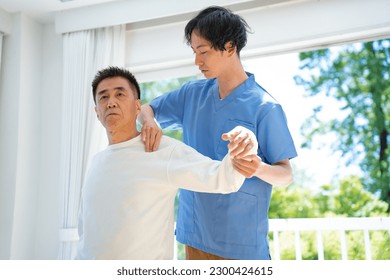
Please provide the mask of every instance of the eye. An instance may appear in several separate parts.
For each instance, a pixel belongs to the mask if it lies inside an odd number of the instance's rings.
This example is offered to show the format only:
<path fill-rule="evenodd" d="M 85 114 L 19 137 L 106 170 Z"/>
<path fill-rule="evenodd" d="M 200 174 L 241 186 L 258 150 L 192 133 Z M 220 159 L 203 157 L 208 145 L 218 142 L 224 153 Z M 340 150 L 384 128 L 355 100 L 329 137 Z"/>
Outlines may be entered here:
<path fill-rule="evenodd" d="M 103 99 L 107 98 L 107 95 L 101 95 L 99 98 L 99 100 L 103 100 Z"/>
<path fill-rule="evenodd" d="M 193 49 L 193 54 L 196 55 L 196 54 L 200 55 L 204 55 L 209 51 L 207 50 L 196 50 L 198 51 L 194 50 Z"/>

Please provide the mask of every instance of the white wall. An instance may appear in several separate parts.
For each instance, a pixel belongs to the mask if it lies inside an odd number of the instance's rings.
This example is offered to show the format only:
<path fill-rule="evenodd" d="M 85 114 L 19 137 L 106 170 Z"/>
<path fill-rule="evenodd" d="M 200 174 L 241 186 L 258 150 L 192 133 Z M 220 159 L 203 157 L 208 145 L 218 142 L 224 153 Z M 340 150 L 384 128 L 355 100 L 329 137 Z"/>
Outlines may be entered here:
<path fill-rule="evenodd" d="M 0 259 L 40 259 L 55 258 L 58 240 L 58 184 L 59 134 L 61 118 L 60 114 L 61 102 L 62 57 L 61 36 L 54 34 L 54 26 L 45 26 L 22 14 L 11 14 L 11 28 L 4 37 L 2 71 L 0 78 L 0 222 Z"/>
<path fill-rule="evenodd" d="M 32 258 L 33 248 L 35 236 L 35 221 L 38 193 L 36 188 L 37 184 L 36 160 L 39 158 L 39 115 L 41 105 L 39 87 L 41 76 L 41 72 L 36 70 L 41 68 L 42 46 L 41 40 L 42 32 L 41 26 L 28 18 L 20 14 L 14 17 L 14 26 L 16 33 L 19 31 L 19 46 L 13 49 L 15 55 L 18 59 L 18 74 L 16 83 L 12 84 L 9 91 L 4 94 L 14 94 L 16 110 L 5 118 L 16 117 L 11 120 L 13 132 L 16 139 L 15 186 L 11 248 L 10 258 Z M 13 92 L 12 87 L 19 82 L 19 91 Z M 7 103 L 1 105 L 8 109 Z"/>
<path fill-rule="evenodd" d="M 0 7 L 0 31 L 2 31 L 4 33 L 9 33 L 11 29 L 12 24 L 11 21 L 11 15 L 2 9 Z"/>
<path fill-rule="evenodd" d="M 58 232 L 59 226 L 59 186 L 61 139 L 62 128 L 61 127 L 62 117 L 61 113 L 62 109 L 62 36 L 54 32 L 54 24 L 43 26 L 42 50 L 43 50 L 41 75 L 41 90 L 40 94 L 41 108 L 39 124 L 40 124 L 40 149 L 39 162 L 38 185 L 37 191 L 39 195 L 38 200 L 37 210 L 35 248 L 35 259 L 56 259 L 59 242 Z"/>
<path fill-rule="evenodd" d="M 14 207 L 16 179 L 17 138 L 18 107 L 20 87 L 20 81 L 19 77 L 20 67 L 20 55 L 18 55 L 21 43 L 19 36 L 15 35 L 20 32 L 16 21 L 11 31 L 14 35 L 8 35 L 3 38 L 3 44 L 2 67 L 0 89 L 0 175 L 0 258 L 5 259 L 9 258 L 11 253 L 11 247 L 13 224 Z"/>

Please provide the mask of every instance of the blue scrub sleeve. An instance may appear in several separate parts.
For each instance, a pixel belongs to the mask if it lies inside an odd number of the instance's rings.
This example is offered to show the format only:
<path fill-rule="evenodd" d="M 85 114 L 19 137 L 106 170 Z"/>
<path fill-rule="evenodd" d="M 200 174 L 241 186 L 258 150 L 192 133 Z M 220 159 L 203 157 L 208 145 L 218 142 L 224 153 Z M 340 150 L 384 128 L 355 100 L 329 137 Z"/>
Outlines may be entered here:
<path fill-rule="evenodd" d="M 155 117 L 158 122 L 162 128 L 177 129 L 182 127 L 184 111 L 185 93 L 185 84 L 182 87 L 178 89 L 163 95 L 157 97 L 151 101 L 149 105 L 151 106 L 154 111 Z"/>
<path fill-rule="evenodd" d="M 279 104 L 275 104 L 271 110 L 264 116 L 258 126 L 258 141 L 261 148 L 260 154 L 262 154 L 268 164 L 273 164 L 282 160 L 294 158 L 297 154 L 292 137 L 288 128 L 287 121 L 285 114 L 282 108 Z"/>

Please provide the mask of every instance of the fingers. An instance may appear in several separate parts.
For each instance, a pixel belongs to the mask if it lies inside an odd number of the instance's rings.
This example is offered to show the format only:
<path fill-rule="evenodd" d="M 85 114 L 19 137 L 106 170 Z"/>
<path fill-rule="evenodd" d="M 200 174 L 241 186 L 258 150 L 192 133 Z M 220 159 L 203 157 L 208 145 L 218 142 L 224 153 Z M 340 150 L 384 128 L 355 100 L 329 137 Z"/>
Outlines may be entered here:
<path fill-rule="evenodd" d="M 241 158 L 246 156 L 249 155 L 253 147 L 253 143 L 251 141 L 251 137 L 250 139 L 249 135 L 245 135 L 245 138 L 241 138 L 237 140 L 238 142 L 235 141 L 228 144 L 228 147 L 230 152 L 230 156 L 236 158 Z"/>
<path fill-rule="evenodd" d="M 152 152 L 157 150 L 159 146 L 161 140 L 162 134 L 162 130 L 157 127 L 143 126 L 141 132 L 141 138 L 145 145 L 145 151 L 148 152 Z"/>
<path fill-rule="evenodd" d="M 232 159 L 233 168 L 236 170 L 245 177 L 247 178 L 251 178 L 253 175 L 253 174 L 252 170 L 248 164 L 248 162 L 243 162 L 239 160 Z"/>
<path fill-rule="evenodd" d="M 252 139 L 248 133 L 244 132 L 243 132 L 235 136 L 234 141 L 231 141 L 228 145 L 229 152 L 232 158 L 233 157 L 240 158 L 250 154 L 254 145 L 252 141 Z"/>
<path fill-rule="evenodd" d="M 231 141 L 228 145 L 229 152 L 231 157 L 235 157 L 240 158 L 250 154 L 254 154 L 257 153 L 257 141 L 255 136 L 252 131 L 248 129 L 241 126 L 237 126 L 229 132 L 222 134 L 222 139 Z"/>
<path fill-rule="evenodd" d="M 246 157 L 239 159 L 232 159 L 233 168 L 243 175 L 244 177 L 249 178 L 255 176 L 258 169 L 262 161 L 261 160 L 258 156 L 254 155 L 250 155 Z"/>
<path fill-rule="evenodd" d="M 235 133 L 228 132 L 230 133 L 226 133 L 222 134 L 222 139 L 225 141 L 233 141 L 235 137 L 240 133 L 238 132 L 233 132 Z"/>
<path fill-rule="evenodd" d="M 160 129 L 156 135 L 155 141 L 152 147 L 153 152 L 154 151 L 157 151 L 160 144 L 160 143 L 162 136 L 163 135 L 161 130 Z"/>
<path fill-rule="evenodd" d="M 222 134 L 222 139 L 226 141 L 233 141 L 237 135 L 241 133 L 243 127 L 239 126 L 237 126 L 230 131 L 226 133 Z"/>

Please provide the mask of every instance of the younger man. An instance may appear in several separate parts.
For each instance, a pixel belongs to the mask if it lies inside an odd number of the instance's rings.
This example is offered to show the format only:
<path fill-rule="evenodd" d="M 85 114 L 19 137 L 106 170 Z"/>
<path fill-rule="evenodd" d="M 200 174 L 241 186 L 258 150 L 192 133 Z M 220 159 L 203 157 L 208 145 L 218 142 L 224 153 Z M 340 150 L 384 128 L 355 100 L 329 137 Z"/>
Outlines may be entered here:
<path fill-rule="evenodd" d="M 234 167 L 247 177 L 239 192 L 226 195 L 193 192 L 186 190 L 180 190 L 176 235 L 178 241 L 186 245 L 186 259 L 270 259 L 268 240 L 268 213 L 273 185 L 285 186 L 291 183 L 293 178 L 290 160 L 297 155 L 284 112 L 280 104 L 256 82 L 254 75 L 245 71 L 241 62 L 240 53 L 246 44 L 248 26 L 244 19 L 226 8 L 214 6 L 201 11 L 187 23 L 184 33 L 187 42 L 194 54 L 194 62 L 206 79 L 191 81 L 179 88 L 156 98 L 148 105 L 143 105 L 140 119 L 144 121 L 142 131 L 146 151 L 157 150 L 161 133 L 154 121 L 154 116 L 162 127 L 183 127 L 183 142 L 204 155 L 216 160 L 222 159 L 228 151 L 228 145 L 220 139 L 221 133 L 228 131 L 238 125 L 246 127 L 255 134 L 259 142 L 258 153 L 250 157 L 250 161 L 234 162 Z"/>

